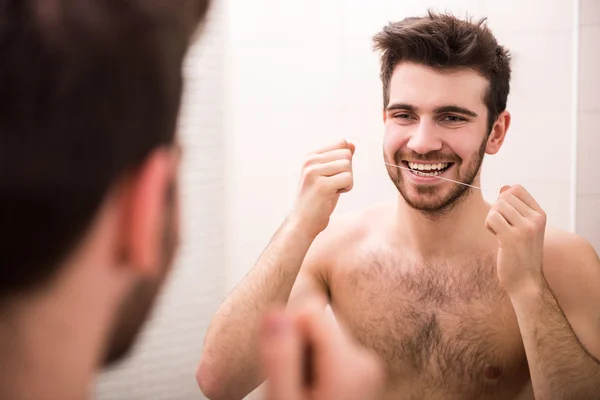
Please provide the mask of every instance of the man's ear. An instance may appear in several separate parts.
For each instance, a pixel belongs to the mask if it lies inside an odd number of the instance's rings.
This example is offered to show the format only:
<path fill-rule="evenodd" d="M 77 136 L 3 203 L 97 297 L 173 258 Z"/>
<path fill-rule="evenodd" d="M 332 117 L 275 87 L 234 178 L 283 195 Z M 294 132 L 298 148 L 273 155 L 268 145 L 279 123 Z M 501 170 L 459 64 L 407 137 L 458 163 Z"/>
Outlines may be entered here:
<path fill-rule="evenodd" d="M 168 211 L 167 205 L 168 192 L 175 178 L 177 159 L 177 153 L 171 148 L 165 147 L 153 151 L 146 159 L 128 178 L 123 192 L 122 223 L 122 240 L 121 245 L 124 250 L 125 264 L 135 269 L 137 273 L 147 276 L 154 276 L 160 272 L 160 266 L 163 249 L 164 225 L 164 220 Z"/>
<path fill-rule="evenodd" d="M 385 107 L 383 110 L 383 122 L 386 123 L 387 121 L 387 113 Z"/>
<path fill-rule="evenodd" d="M 487 143 L 485 150 L 486 153 L 492 155 L 497 153 L 501 148 L 505 138 L 510 125 L 511 119 L 511 114 L 507 111 L 505 111 L 500 114 L 495 123 L 492 129 L 488 138 Z"/>

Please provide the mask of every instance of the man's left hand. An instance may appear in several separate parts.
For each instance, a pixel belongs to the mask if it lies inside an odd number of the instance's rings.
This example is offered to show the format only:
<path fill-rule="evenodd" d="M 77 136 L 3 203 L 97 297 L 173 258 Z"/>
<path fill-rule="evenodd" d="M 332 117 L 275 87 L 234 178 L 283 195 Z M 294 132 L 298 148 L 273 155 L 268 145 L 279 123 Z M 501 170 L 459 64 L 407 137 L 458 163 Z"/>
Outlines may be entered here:
<path fill-rule="evenodd" d="M 498 243 L 497 273 L 501 286 L 509 293 L 515 292 L 531 285 L 537 285 L 543 281 L 542 264 L 544 238 L 546 223 L 546 214 L 532 196 L 520 185 L 505 186 L 501 189 L 499 198 L 493 205 L 485 221 L 486 228 L 496 235 Z"/>

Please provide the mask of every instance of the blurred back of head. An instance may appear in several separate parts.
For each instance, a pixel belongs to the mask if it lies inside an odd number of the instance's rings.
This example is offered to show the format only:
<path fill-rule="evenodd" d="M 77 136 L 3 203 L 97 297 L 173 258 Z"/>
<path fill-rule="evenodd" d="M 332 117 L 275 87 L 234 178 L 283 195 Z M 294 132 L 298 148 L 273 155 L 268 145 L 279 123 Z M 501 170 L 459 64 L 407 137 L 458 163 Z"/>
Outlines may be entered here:
<path fill-rule="evenodd" d="M 84 235 L 111 187 L 128 171 L 133 170 L 155 149 L 174 141 L 182 88 L 182 64 L 192 36 L 207 11 L 208 0 L 0 0 L 0 226 L 0 303 L 11 296 L 32 292 L 50 280 Z"/>

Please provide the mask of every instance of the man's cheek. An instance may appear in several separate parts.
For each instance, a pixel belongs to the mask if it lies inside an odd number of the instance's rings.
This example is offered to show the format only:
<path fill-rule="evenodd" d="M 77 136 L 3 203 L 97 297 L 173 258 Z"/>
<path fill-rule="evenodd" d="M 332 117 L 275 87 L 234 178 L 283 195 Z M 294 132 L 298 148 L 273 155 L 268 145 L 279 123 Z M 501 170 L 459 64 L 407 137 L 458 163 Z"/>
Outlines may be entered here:
<path fill-rule="evenodd" d="M 389 157 L 393 157 L 402 147 L 404 140 L 400 135 L 387 134 L 384 140 L 383 146 L 385 154 L 389 156 Z"/>

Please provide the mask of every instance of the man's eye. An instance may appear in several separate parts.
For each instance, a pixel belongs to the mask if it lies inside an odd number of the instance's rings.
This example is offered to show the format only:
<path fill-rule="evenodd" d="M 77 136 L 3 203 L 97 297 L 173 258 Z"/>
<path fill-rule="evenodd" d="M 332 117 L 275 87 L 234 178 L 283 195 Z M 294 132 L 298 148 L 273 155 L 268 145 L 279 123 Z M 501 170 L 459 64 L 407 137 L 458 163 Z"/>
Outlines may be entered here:
<path fill-rule="evenodd" d="M 395 113 L 394 118 L 403 119 L 410 119 L 412 118 L 411 115 L 402 113 L 398 114 L 396 114 Z"/>
<path fill-rule="evenodd" d="M 463 122 L 467 120 L 463 118 L 458 116 L 450 115 L 445 117 L 444 116 L 443 120 L 449 122 Z"/>

